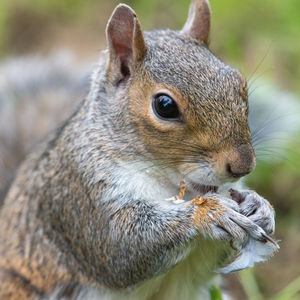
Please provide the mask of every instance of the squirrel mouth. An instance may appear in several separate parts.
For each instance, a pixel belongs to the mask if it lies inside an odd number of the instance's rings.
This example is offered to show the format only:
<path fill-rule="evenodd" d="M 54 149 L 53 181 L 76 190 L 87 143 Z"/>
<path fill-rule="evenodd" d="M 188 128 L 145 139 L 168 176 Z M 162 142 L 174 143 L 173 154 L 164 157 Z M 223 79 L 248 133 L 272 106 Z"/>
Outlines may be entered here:
<path fill-rule="evenodd" d="M 192 183 L 192 188 L 199 193 L 204 194 L 205 194 L 209 192 L 217 192 L 218 190 L 218 186 L 214 186 L 204 185 L 200 184 Z"/>
<path fill-rule="evenodd" d="M 175 204 L 179 204 L 185 202 L 184 197 L 186 192 L 187 186 L 185 182 L 181 180 L 180 185 L 180 190 L 178 195 L 165 199 L 167 201 L 171 201 Z M 217 192 L 218 188 L 218 186 L 213 186 L 191 183 L 191 188 L 199 194 L 200 194 L 204 195 L 209 192 Z"/>

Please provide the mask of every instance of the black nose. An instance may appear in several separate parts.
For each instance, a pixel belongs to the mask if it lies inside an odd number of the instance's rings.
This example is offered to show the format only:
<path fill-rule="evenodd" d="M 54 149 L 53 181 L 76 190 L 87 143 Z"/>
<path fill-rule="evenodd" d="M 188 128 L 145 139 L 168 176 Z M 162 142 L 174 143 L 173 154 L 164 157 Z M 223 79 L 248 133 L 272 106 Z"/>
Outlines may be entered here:
<path fill-rule="evenodd" d="M 255 159 L 255 157 L 253 149 L 251 146 L 252 145 L 244 144 L 236 148 L 233 152 L 233 153 L 228 159 L 226 166 L 226 170 L 229 176 L 233 177 L 234 178 L 239 178 L 244 176 L 248 174 L 254 169 L 256 164 Z"/>

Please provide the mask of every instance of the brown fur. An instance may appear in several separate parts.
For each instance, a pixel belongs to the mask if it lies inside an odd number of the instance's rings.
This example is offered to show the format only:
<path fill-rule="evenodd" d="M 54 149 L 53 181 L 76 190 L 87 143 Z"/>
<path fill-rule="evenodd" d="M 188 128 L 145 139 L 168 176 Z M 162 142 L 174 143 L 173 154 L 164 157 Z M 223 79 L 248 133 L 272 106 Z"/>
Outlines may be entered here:
<path fill-rule="evenodd" d="M 223 212 L 223 210 L 222 206 L 218 204 L 218 202 L 211 198 L 207 198 L 201 197 L 200 196 L 190 201 L 195 204 L 198 208 L 195 212 L 195 214 L 193 220 L 198 226 L 204 223 L 208 223 L 209 221 L 207 218 L 208 213 L 211 212 L 214 217 L 222 212 Z"/>
<path fill-rule="evenodd" d="M 99 64 L 88 96 L 78 109 L 60 128 L 30 154 L 19 170 L 0 213 L 0 269 L 0 298 L 15 299 L 28 299 L 48 297 L 60 287 L 66 288 L 74 282 L 78 288 L 96 286 L 100 289 L 114 291 L 125 291 L 170 270 L 183 259 L 194 241 L 208 236 L 212 239 L 226 239 L 239 238 L 247 233 L 237 224 L 227 224 L 227 213 L 239 218 L 253 231 L 258 227 L 244 216 L 225 208 L 218 198 L 200 198 L 182 206 L 164 208 L 164 198 L 160 199 L 159 205 L 138 186 L 142 181 L 136 174 L 147 177 L 143 189 L 159 187 L 162 194 L 168 186 L 170 192 L 176 191 L 178 182 L 172 182 L 168 174 L 183 174 L 199 169 L 198 162 L 210 164 L 215 171 L 218 184 L 234 180 L 233 173 L 240 175 L 251 171 L 254 166 L 254 155 L 251 145 L 247 117 L 248 106 L 245 80 L 240 73 L 222 62 L 211 53 L 205 44 L 189 34 L 168 30 L 143 33 L 134 12 L 127 6 L 119 5 L 108 23 L 107 32 L 109 52 Z M 162 90 L 171 95 L 177 103 L 182 116 L 180 121 L 163 121 L 156 117 L 150 106 L 156 93 Z M 225 222 L 227 232 L 220 232 L 216 228 Z M 135 166 L 149 167 L 146 174 Z M 211 278 L 213 270 L 207 270 L 207 278 Z"/>

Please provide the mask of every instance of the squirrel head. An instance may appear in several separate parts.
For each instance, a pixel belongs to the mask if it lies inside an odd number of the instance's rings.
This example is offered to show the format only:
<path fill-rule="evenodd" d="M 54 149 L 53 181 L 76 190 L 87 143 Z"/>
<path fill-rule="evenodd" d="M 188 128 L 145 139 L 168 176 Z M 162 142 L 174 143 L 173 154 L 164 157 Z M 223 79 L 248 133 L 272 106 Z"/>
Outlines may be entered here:
<path fill-rule="evenodd" d="M 159 167 L 169 168 L 181 175 L 182 180 L 195 184 L 216 186 L 229 181 L 233 181 L 251 172 L 255 166 L 255 157 L 251 142 L 251 137 L 247 119 L 248 111 L 248 97 L 246 80 L 240 72 L 220 61 L 208 48 L 210 23 L 210 9 L 207 0 L 193 0 L 186 23 L 181 31 L 159 30 L 143 33 L 139 22 L 133 10 L 123 3 L 116 7 L 107 25 L 108 57 L 105 70 L 106 93 L 107 100 L 103 106 L 113 125 L 115 132 L 119 131 L 119 140 L 124 139 L 125 148 L 136 157 L 141 157 Z"/>

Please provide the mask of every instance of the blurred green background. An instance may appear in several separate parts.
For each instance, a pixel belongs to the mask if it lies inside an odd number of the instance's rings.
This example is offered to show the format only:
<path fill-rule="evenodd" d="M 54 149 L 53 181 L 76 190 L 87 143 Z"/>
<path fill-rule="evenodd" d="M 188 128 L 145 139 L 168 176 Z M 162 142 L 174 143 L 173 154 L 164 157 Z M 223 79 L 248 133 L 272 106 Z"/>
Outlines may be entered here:
<path fill-rule="evenodd" d="M 263 64 L 256 75 L 272 76 L 278 86 L 300 93 L 300 87 L 298 83 L 300 76 L 300 2 L 296 0 L 242 0 L 210 0 L 213 13 L 212 20 L 211 48 L 217 55 L 238 67 L 246 74 L 251 74 L 263 59 Z M 120 1 L 110 0 L 0 0 L 0 52 L 2 57 L 9 54 L 18 54 L 52 49 L 56 46 L 55 42 L 65 42 L 66 45 L 80 41 L 82 49 L 93 49 L 96 45 L 101 49 L 104 37 L 104 27 L 113 7 Z M 151 0 L 147 1 L 139 0 L 124 1 L 134 7 L 145 30 L 164 27 L 179 29 L 184 24 L 189 4 L 189 0 Z"/>
<path fill-rule="evenodd" d="M 224 61 L 240 69 L 250 80 L 250 92 L 260 86 L 262 78 L 267 78 L 275 87 L 300 96 L 300 0 L 211 0 L 212 15 L 211 50 Z M 59 48 L 70 48 L 81 61 L 90 60 L 97 57 L 99 50 L 105 48 L 105 27 L 107 20 L 118 1 L 101 0 L 0 0 L 0 59 L 3 60 L 8 57 L 23 55 L 47 55 Z M 268 263 L 256 266 L 252 273 L 245 273 L 240 277 L 236 274 L 228 276 L 231 288 L 238 299 L 245 299 L 245 292 L 252 299 L 268 299 L 284 289 L 291 282 L 300 276 L 300 165 L 299 160 L 300 134 L 287 142 L 283 160 L 273 159 L 276 155 L 276 149 L 270 149 L 268 163 L 264 162 L 259 163 L 256 169 L 247 180 L 249 185 L 272 202 L 277 211 L 277 237 L 282 240 L 280 252 Z M 122 1 L 134 8 L 144 29 L 165 28 L 180 29 L 185 21 L 190 0 L 147 0 Z M 285 295 L 283 299 L 300 299 L 300 293 L 289 298 Z M 251 297 L 251 283 L 254 279 L 254 286 Z"/>

